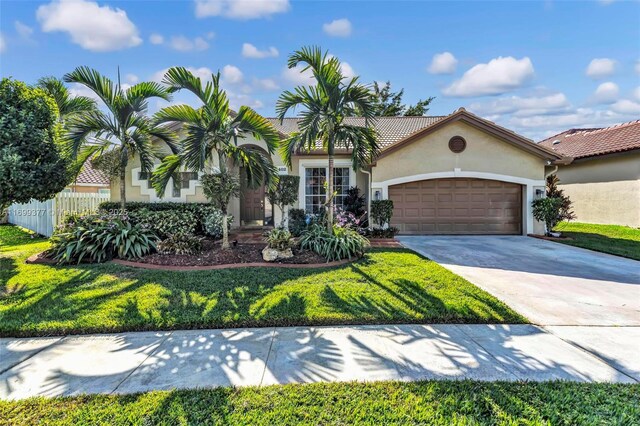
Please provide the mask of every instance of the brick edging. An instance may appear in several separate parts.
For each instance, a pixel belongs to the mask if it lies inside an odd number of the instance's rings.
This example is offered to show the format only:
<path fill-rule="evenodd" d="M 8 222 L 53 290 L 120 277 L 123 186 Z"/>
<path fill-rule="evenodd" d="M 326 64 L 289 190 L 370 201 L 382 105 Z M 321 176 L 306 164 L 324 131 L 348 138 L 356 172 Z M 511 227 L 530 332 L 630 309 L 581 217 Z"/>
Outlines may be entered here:
<path fill-rule="evenodd" d="M 248 268 L 256 267 L 267 268 L 309 269 L 314 268 L 324 268 L 344 265 L 357 260 L 356 258 L 324 263 L 304 264 L 285 264 L 261 262 L 224 264 L 216 265 L 185 266 L 171 265 L 162 265 L 130 261 L 119 259 L 114 259 L 107 263 L 114 263 L 123 266 L 154 270 L 175 271 L 199 271 L 227 269 Z"/>

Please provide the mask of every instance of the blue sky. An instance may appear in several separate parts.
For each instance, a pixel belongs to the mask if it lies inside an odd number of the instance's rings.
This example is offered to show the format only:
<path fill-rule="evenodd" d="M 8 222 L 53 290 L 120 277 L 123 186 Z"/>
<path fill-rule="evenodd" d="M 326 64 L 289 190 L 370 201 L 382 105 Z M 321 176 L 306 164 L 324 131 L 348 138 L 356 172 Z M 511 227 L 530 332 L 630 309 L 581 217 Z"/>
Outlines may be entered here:
<path fill-rule="evenodd" d="M 233 106 L 248 104 L 267 116 L 274 116 L 274 105 L 280 92 L 304 81 L 304 76 L 286 69 L 287 54 L 304 45 L 320 45 L 345 62 L 344 73 L 359 75 L 364 82 L 391 80 L 394 89 L 405 88 L 405 100 L 410 103 L 429 96 L 436 96 L 429 114 L 445 116 L 461 106 L 535 140 L 568 128 L 604 126 L 640 118 L 640 3 L 636 1 L 454 2 L 398 1 L 201 0 L 169 1 L 54 0 L 46 2 L 1 0 L 0 5 L 0 74 L 32 83 L 44 75 L 60 76 L 80 65 L 89 65 L 114 78 L 119 65 L 124 83 L 160 78 L 164 69 L 176 65 L 188 66 L 203 76 L 220 69 Z M 187 96 L 179 95 L 173 102 L 193 102 Z M 82 88 L 72 87 L 74 93 L 85 93 Z M 164 105 L 158 101 L 151 106 L 154 110 Z"/>

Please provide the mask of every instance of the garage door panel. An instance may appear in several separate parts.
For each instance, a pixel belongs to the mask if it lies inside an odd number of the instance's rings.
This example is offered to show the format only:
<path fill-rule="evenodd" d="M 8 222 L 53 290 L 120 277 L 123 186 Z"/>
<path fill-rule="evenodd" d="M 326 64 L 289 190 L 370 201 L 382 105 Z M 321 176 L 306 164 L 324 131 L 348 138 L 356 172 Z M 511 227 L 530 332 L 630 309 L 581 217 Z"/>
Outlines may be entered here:
<path fill-rule="evenodd" d="M 510 183 L 478 179 L 451 178 L 414 182 L 389 187 L 389 196 L 394 202 L 394 214 L 391 225 L 398 227 L 403 234 L 520 234 L 522 227 L 521 185 Z"/>

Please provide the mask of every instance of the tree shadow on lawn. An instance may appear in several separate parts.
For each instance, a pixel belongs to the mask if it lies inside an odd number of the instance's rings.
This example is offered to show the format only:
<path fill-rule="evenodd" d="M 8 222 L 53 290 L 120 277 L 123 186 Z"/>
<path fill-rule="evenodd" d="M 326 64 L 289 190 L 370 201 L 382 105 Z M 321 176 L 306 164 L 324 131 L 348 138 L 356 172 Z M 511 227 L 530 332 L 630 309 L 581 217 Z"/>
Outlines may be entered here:
<path fill-rule="evenodd" d="M 469 306 L 465 303 L 449 303 L 439 298 L 419 281 L 403 278 L 376 279 L 368 269 L 385 260 L 366 258 L 352 264 L 333 268 L 311 269 L 263 269 L 253 268 L 213 271 L 175 272 L 141 270 L 110 264 L 69 267 L 33 266 L 53 269 L 47 279 L 61 282 L 27 285 L 28 291 L 23 291 L 0 316 L 0 335 L 18 336 L 196 328 L 253 327 L 300 325 L 319 325 L 414 322 L 499 322 L 501 318 L 511 318 L 510 310 L 489 296 L 475 295 L 485 307 Z M 340 283 L 373 286 L 384 291 L 373 297 L 350 288 L 345 296 Z M 311 286 L 305 294 L 306 282 Z M 319 288 L 323 279 L 328 283 Z"/>

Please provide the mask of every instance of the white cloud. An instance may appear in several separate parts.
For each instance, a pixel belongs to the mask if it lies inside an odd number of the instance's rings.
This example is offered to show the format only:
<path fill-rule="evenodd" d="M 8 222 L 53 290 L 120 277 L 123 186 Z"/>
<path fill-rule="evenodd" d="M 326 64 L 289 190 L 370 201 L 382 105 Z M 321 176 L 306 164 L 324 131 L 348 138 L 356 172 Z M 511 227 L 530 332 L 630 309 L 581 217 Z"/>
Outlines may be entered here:
<path fill-rule="evenodd" d="M 328 35 L 335 37 L 347 37 L 351 35 L 352 31 L 352 25 L 350 21 L 345 18 L 334 20 L 332 22 L 323 24 L 322 28 L 324 32 Z"/>
<path fill-rule="evenodd" d="M 443 90 L 444 95 L 459 97 L 469 97 L 487 95 L 496 95 L 505 93 L 518 88 L 522 86 L 532 79 L 534 75 L 534 69 L 531 61 L 527 56 L 521 59 L 517 59 L 512 57 L 498 57 L 485 64 L 480 64 L 476 65 L 464 73 L 461 79 L 455 81 Z"/>
<path fill-rule="evenodd" d="M 341 62 L 341 68 L 340 68 L 343 75 L 348 78 L 352 78 L 356 76 L 356 73 L 348 62 Z"/>
<path fill-rule="evenodd" d="M 182 35 L 177 36 L 172 36 L 168 44 L 172 49 L 182 52 L 195 51 L 202 51 L 208 49 L 209 43 L 205 39 L 201 37 L 197 37 L 193 39 L 190 39 Z"/>
<path fill-rule="evenodd" d="M 634 69 L 635 69 L 636 74 L 639 74 L 640 76 L 640 60 L 636 61 Z"/>
<path fill-rule="evenodd" d="M 431 62 L 430 66 L 428 68 L 428 72 L 432 74 L 450 74 L 454 73 L 457 65 L 458 61 L 452 53 L 448 52 L 442 52 L 434 55 Z"/>
<path fill-rule="evenodd" d="M 139 79 L 140 78 L 136 75 L 131 73 L 129 73 L 125 75 L 125 81 L 130 84 L 134 84 L 138 83 Z"/>
<path fill-rule="evenodd" d="M 618 99 L 619 93 L 619 87 L 615 83 L 611 82 L 607 82 L 600 84 L 594 93 L 594 99 L 597 103 L 606 104 L 613 103 Z"/>
<path fill-rule="evenodd" d="M 196 17 L 201 18 L 216 16 L 220 16 L 233 19 L 247 20 L 252 19 L 265 18 L 274 14 L 287 12 L 290 8 L 289 0 L 195 0 L 195 11 Z"/>
<path fill-rule="evenodd" d="M 4 35 L 0 33 L 0 53 L 2 53 L 6 51 L 7 47 L 7 44 Z"/>
<path fill-rule="evenodd" d="M 113 51 L 133 47 L 143 43 L 138 34 L 138 29 L 129 19 L 124 10 L 107 6 L 99 6 L 98 3 L 84 0 L 53 0 L 50 4 L 39 6 L 36 12 L 36 16 L 41 26 L 42 31 L 47 32 L 63 31 L 69 34 L 73 43 L 80 45 L 84 49 L 99 52 Z"/>
<path fill-rule="evenodd" d="M 476 112 L 482 116 L 490 115 L 496 117 L 507 114 L 511 114 L 514 116 L 526 116 L 552 114 L 556 114 L 560 112 L 565 111 L 571 106 L 566 96 L 562 93 L 547 94 L 549 95 L 524 97 L 514 96 L 497 99 L 491 102 L 483 104 L 482 103 L 470 104 L 469 109 Z"/>
<path fill-rule="evenodd" d="M 277 84 L 275 80 L 267 78 L 265 79 L 254 79 L 254 86 L 258 88 L 259 89 L 266 91 L 276 91 L 280 89 L 279 85 Z"/>
<path fill-rule="evenodd" d="M 231 65 L 225 65 L 222 70 L 221 73 L 223 81 L 228 84 L 238 84 L 242 82 L 244 77 L 242 71 L 238 67 Z"/>
<path fill-rule="evenodd" d="M 640 101 L 640 86 L 637 86 L 633 92 L 633 96 L 634 96 L 636 100 Z"/>
<path fill-rule="evenodd" d="M 16 31 L 21 38 L 25 39 L 29 39 L 33 33 L 34 29 L 29 26 L 19 21 L 15 21 L 14 25 L 16 30 Z"/>
<path fill-rule="evenodd" d="M 90 89 L 83 85 L 78 83 L 72 83 L 69 87 L 69 92 L 72 97 L 83 96 L 90 98 L 98 102 L 102 102 L 98 95 Z"/>
<path fill-rule="evenodd" d="M 154 33 L 150 35 L 149 38 L 150 43 L 156 45 L 160 45 L 164 43 L 164 38 L 161 34 L 155 33 Z"/>
<path fill-rule="evenodd" d="M 622 114 L 631 114 L 636 115 L 640 114 L 640 103 L 625 99 L 618 101 L 611 105 L 611 109 L 616 112 Z"/>
<path fill-rule="evenodd" d="M 309 70 L 302 72 L 302 67 L 298 66 L 293 68 L 284 68 L 282 72 L 282 78 L 288 82 L 297 85 L 312 85 L 316 82 L 311 71 Z"/>
<path fill-rule="evenodd" d="M 589 64 L 586 70 L 586 75 L 594 79 L 603 78 L 611 75 L 615 72 L 616 63 L 614 60 L 607 58 L 594 58 Z"/>
<path fill-rule="evenodd" d="M 206 67 L 201 67 L 197 68 L 193 67 L 186 67 L 189 71 L 204 82 L 205 81 L 210 80 L 213 73 L 212 70 Z M 165 74 L 169 68 L 164 69 L 160 70 L 155 73 L 150 77 L 151 81 L 162 82 Z"/>
<path fill-rule="evenodd" d="M 278 50 L 272 46 L 264 50 L 260 50 L 255 46 L 249 43 L 243 43 L 242 50 L 242 56 L 246 58 L 250 58 L 259 59 L 271 57 L 277 57 L 279 54 Z"/>

